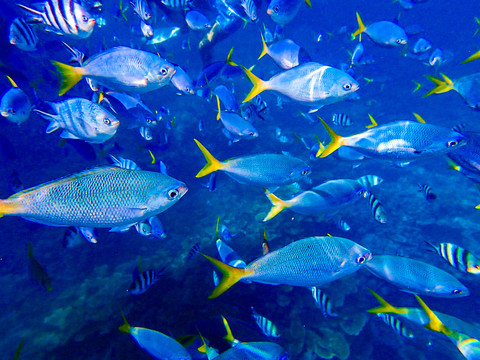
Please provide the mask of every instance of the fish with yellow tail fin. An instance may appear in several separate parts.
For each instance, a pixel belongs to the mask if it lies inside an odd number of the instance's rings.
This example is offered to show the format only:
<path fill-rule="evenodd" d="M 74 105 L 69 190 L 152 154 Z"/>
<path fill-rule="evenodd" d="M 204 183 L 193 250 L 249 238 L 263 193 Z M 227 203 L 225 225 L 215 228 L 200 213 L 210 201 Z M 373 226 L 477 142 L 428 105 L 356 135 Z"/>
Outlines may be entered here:
<path fill-rule="evenodd" d="M 132 327 L 127 321 L 124 315 L 122 313 L 122 317 L 124 321 L 123 325 L 119 327 L 119 332 L 130 334 L 140 347 L 143 349 L 156 359 L 161 359 L 190 360 L 191 356 L 182 345 L 172 338 L 160 332 L 146 328 L 140 327 Z"/>
<path fill-rule="evenodd" d="M 426 97 L 435 94 L 439 94 L 454 90 L 462 97 L 468 106 L 473 108 L 476 110 L 480 110 L 480 92 L 477 90 L 480 86 L 480 73 L 476 73 L 465 76 L 453 80 L 449 78 L 444 74 L 441 74 L 444 80 L 431 76 L 426 76 L 437 86 L 423 96 Z"/>
<path fill-rule="evenodd" d="M 252 155 L 234 158 L 222 162 L 214 158 L 210 153 L 198 140 L 194 139 L 206 159 L 207 163 L 199 172 L 195 177 L 202 177 L 219 170 L 224 172 L 238 183 L 259 186 L 265 188 L 282 186 L 296 182 L 310 174 L 311 170 L 310 166 L 301 160 L 290 156 L 277 154 L 264 154 Z"/>
<path fill-rule="evenodd" d="M 465 136 L 447 128 L 433 125 L 409 121 L 399 121 L 376 127 L 361 133 L 347 137 L 343 137 L 337 134 L 321 119 L 319 119 L 332 139 L 326 148 L 321 154 L 316 154 L 322 158 L 327 156 L 334 152 L 339 148 L 343 146 L 349 147 L 369 157 L 398 162 L 407 162 L 424 158 L 432 157 L 449 152 L 466 144 Z"/>
<path fill-rule="evenodd" d="M 268 54 L 274 61 L 277 65 L 286 70 L 290 69 L 299 65 L 303 63 L 311 61 L 310 57 L 304 48 L 300 46 L 290 39 L 281 40 L 268 46 L 266 44 L 262 34 L 261 35 L 262 43 L 263 47 L 262 51 L 258 59 L 260 59 L 264 56 Z"/>
<path fill-rule="evenodd" d="M 35 258 L 33 254 L 33 246 L 30 241 L 28 244 L 28 255 L 29 265 L 28 263 L 30 278 L 37 283 L 42 287 L 48 291 L 53 290 L 51 285 L 52 281 L 50 277 L 44 268 Z"/>
<path fill-rule="evenodd" d="M 62 82 L 59 95 L 63 95 L 84 77 L 94 80 L 97 83 L 105 86 L 113 90 L 134 93 L 144 93 L 155 90 L 168 84 L 170 80 L 175 73 L 175 67 L 167 61 L 152 53 L 126 47 L 120 46 L 95 55 L 79 66 L 75 67 L 55 61 L 51 61 L 61 75 Z"/>
<path fill-rule="evenodd" d="M 369 118 L 371 122 L 371 124 L 367 125 L 366 128 L 369 129 L 373 128 L 374 127 L 378 126 L 378 124 L 371 114 L 368 114 Z"/>
<path fill-rule="evenodd" d="M 203 255 L 221 271 L 223 276 L 219 284 L 210 295 L 208 299 L 217 298 L 241 279 L 273 285 L 286 285 L 308 287 L 317 286 L 331 282 L 359 270 L 372 256 L 370 251 L 358 244 L 348 239 L 337 237 L 309 237 L 289 244 L 277 250 L 270 252 L 247 265 L 244 269 L 235 268 L 209 256 Z"/>
<path fill-rule="evenodd" d="M 9 121 L 18 125 L 24 122 L 29 118 L 31 111 L 33 107 L 27 94 L 21 89 L 17 85 L 8 75 L 7 78 L 12 86 L 2 97 L 0 101 L 0 113 L 3 117 Z"/>
<path fill-rule="evenodd" d="M 446 336 L 456 345 L 458 349 L 466 359 L 471 360 L 476 360 L 480 359 L 480 341 L 466 334 L 458 332 L 447 327 L 443 323 L 429 307 L 425 303 L 417 294 L 415 296 L 417 300 L 429 318 L 429 321 L 424 327 L 429 330 L 440 333 Z"/>
<path fill-rule="evenodd" d="M 327 214 L 335 213 L 362 198 L 367 189 L 364 185 L 363 177 L 358 179 L 345 179 L 331 180 L 323 183 L 309 190 L 300 193 L 288 200 L 283 200 L 266 190 L 266 195 L 272 204 L 272 208 L 263 221 L 268 221 L 285 209 L 288 209 L 295 213 L 304 215 Z"/>
<path fill-rule="evenodd" d="M 387 46 L 399 46 L 407 44 L 408 40 L 408 37 L 404 29 L 392 22 L 388 21 L 381 21 L 375 22 L 367 26 L 365 26 L 358 12 L 356 14 L 359 28 L 351 35 L 354 37 L 363 33 L 367 34 L 371 40 L 380 45 Z"/>
<path fill-rule="evenodd" d="M 221 111 L 219 96 L 216 96 L 217 102 L 218 111 L 217 116 L 217 120 L 221 120 L 224 127 L 224 129 L 227 133 L 227 137 L 232 138 L 233 143 L 242 139 L 253 139 L 259 136 L 257 129 L 253 125 L 253 124 L 246 120 L 241 116 L 233 112 L 227 111 Z"/>
<path fill-rule="evenodd" d="M 359 89 L 359 83 L 345 72 L 335 68 L 327 66 L 314 62 L 307 62 L 275 75 L 268 80 L 263 80 L 254 75 L 251 71 L 242 66 L 244 72 L 253 85 L 252 89 L 243 102 L 247 102 L 265 90 L 269 90 L 277 92 L 301 104 L 308 106 L 312 108 L 311 112 L 315 111 L 326 105 L 332 104 L 341 101 Z"/>
<path fill-rule="evenodd" d="M 472 55 L 462 62 L 461 63 L 461 64 L 465 64 L 475 60 L 480 59 L 480 50 L 478 51 Z"/>

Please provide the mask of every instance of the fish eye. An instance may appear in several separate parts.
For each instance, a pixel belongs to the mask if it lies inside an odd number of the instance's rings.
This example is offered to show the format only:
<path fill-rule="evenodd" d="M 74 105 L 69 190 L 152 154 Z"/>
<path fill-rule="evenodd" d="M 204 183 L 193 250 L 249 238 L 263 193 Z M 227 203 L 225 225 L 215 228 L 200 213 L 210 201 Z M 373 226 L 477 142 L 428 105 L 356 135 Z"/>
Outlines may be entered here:
<path fill-rule="evenodd" d="M 83 14 L 81 18 L 83 22 L 88 22 L 88 17 L 84 15 Z"/>
<path fill-rule="evenodd" d="M 454 295 L 458 295 L 463 293 L 463 291 L 458 289 L 453 289 L 451 293 Z"/>
<path fill-rule="evenodd" d="M 274 12 L 277 13 L 278 13 L 279 9 L 278 5 L 277 7 L 276 5 L 273 9 Z"/>
<path fill-rule="evenodd" d="M 309 174 L 309 170 L 308 169 L 304 169 L 301 173 L 303 175 L 308 175 Z"/>
<path fill-rule="evenodd" d="M 250 132 L 249 135 L 252 136 L 255 134 L 252 132 Z"/>
<path fill-rule="evenodd" d="M 458 143 L 457 141 L 453 140 L 448 142 L 447 141 L 447 146 L 448 148 L 453 147 L 455 147 Z"/>
<path fill-rule="evenodd" d="M 171 190 L 168 192 L 168 196 L 170 200 L 172 200 L 177 197 L 178 193 L 179 194 L 177 190 Z"/>
<path fill-rule="evenodd" d="M 350 84 L 345 84 L 343 87 L 344 90 L 350 90 L 352 87 L 352 85 Z"/>
<path fill-rule="evenodd" d="M 152 119 L 148 118 L 147 117 L 146 121 L 148 124 L 152 123 Z"/>
<path fill-rule="evenodd" d="M 162 75 L 166 75 L 168 72 L 169 71 L 165 68 L 161 68 L 160 72 Z"/>
<path fill-rule="evenodd" d="M 106 118 L 103 120 L 104 124 L 109 125 L 111 124 L 111 120 L 107 118 Z"/>
<path fill-rule="evenodd" d="M 363 255 L 362 255 L 358 257 L 356 261 L 358 262 L 356 263 L 362 264 L 364 261 L 365 263 L 366 257 Z"/>

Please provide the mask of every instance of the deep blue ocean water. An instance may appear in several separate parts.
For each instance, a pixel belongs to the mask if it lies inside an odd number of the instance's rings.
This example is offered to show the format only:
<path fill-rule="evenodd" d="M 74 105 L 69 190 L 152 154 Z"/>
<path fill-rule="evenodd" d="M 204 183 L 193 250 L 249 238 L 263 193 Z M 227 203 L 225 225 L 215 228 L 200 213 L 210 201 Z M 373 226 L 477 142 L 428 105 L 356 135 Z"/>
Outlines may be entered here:
<path fill-rule="evenodd" d="M 186 183 L 190 191 L 174 206 L 159 216 L 168 235 L 164 240 L 144 238 L 131 229 L 124 234 L 98 229 L 99 244 L 84 243 L 71 249 L 61 247 L 64 228 L 42 226 L 16 217 L 0 218 L 0 322 L 2 329 L 0 352 L 3 359 L 12 359 L 17 345 L 25 338 L 20 359 L 119 359 L 151 359 L 131 338 L 117 330 L 124 313 L 131 325 L 154 329 L 175 337 L 196 333 L 197 325 L 206 337 L 222 337 L 221 314 L 229 320 L 235 337 L 245 342 L 266 340 L 251 318 L 251 306 L 276 324 L 283 336 L 275 340 L 295 359 L 330 358 L 334 352 L 344 359 L 463 359 L 453 344 L 412 326 L 416 339 L 401 338 L 380 320 L 365 311 L 377 304 L 367 288 L 373 289 L 397 306 L 418 306 L 414 298 L 363 270 L 324 287 L 340 317 L 326 320 L 314 305 L 309 289 L 239 283 L 216 300 L 206 300 L 212 289 L 212 265 L 200 256 L 185 260 L 190 248 L 199 241 L 203 252 L 216 257 L 214 237 L 217 216 L 236 234 L 230 245 L 248 262 L 260 256 L 264 228 L 272 250 L 307 236 L 330 234 L 350 238 L 377 254 L 402 255 L 427 262 L 455 275 L 471 291 L 471 296 L 455 299 L 423 297 L 430 307 L 480 326 L 478 300 L 480 289 L 476 276 L 460 273 L 428 250 L 424 242 L 452 242 L 479 254 L 480 214 L 474 207 L 480 203 L 480 194 L 472 181 L 449 169 L 443 156 L 415 162 L 403 168 L 382 160 L 369 160 L 356 167 L 333 157 L 309 160 L 309 153 L 295 135 L 314 143 L 316 133 L 322 140 L 329 140 L 320 123 L 310 123 L 298 113 L 309 109 L 286 100 L 280 109 L 274 92 L 261 94 L 269 108 L 264 120 L 254 122 L 260 137 L 229 146 L 216 119 L 216 103 L 197 96 L 176 95 L 177 90 L 169 86 L 141 96 L 150 108 L 168 107 L 177 125 L 168 131 L 169 141 L 167 148 L 154 147 L 153 154 L 167 164 L 169 175 Z M 421 25 L 422 32 L 409 38 L 409 49 L 420 36 L 453 55 L 453 59 L 438 69 L 453 79 L 480 71 L 480 61 L 459 65 L 465 59 L 480 48 L 480 35 L 472 37 L 478 26 L 473 18 L 480 15 L 476 0 L 456 2 L 435 0 L 418 3 L 409 11 L 390 1 L 313 1 L 312 8 L 303 5 L 294 20 L 285 26 L 284 35 L 304 47 L 315 61 L 337 67 L 348 59 L 356 44 L 348 35 L 357 29 L 355 11 L 360 13 L 365 23 L 398 18 L 401 26 Z M 287 151 L 312 165 L 312 185 L 331 179 L 352 178 L 374 173 L 385 181 L 374 190 L 388 214 L 387 224 L 376 223 L 363 199 L 340 213 L 353 229 L 347 233 L 341 232 L 329 218 L 299 215 L 286 211 L 267 223 L 260 222 L 271 207 L 262 189 L 237 183 L 222 173 L 218 173 L 218 189 L 212 193 L 202 186 L 208 178 L 194 178 L 205 163 L 192 138 L 197 138 L 220 160 L 247 154 Z M 364 36 L 365 52 L 374 57 L 374 64 L 359 66 L 355 73 L 360 82 L 359 99 L 329 105 L 315 113 L 329 121 L 333 113 L 346 112 L 354 122 L 350 128 L 334 127 L 342 135 L 362 133 L 371 113 L 381 124 L 403 119 L 414 120 L 412 112 L 419 113 L 428 123 L 449 127 L 465 122 L 475 132 L 480 113 L 468 107 L 456 92 L 421 98 L 432 85 L 423 75 L 435 75 L 435 70 L 416 59 L 402 55 L 403 48 L 380 47 Z M 28 121 L 18 126 L 0 118 L 0 198 L 9 197 L 9 176 L 15 169 L 26 188 L 108 162 L 106 155 L 114 141 L 123 149 L 117 154 L 135 161 L 142 169 L 157 171 L 138 132 L 121 125 L 117 135 L 103 146 L 94 145 L 98 158 L 90 162 L 69 145 L 60 143 L 59 133 L 45 134 L 46 122 L 33 112 Z M 103 0 L 106 26 L 98 27 L 87 40 L 72 40 L 39 31 L 39 52 L 25 53 L 8 44 L 8 26 L 21 12 L 9 1 L 2 1 L 1 48 L 2 72 L 11 75 L 33 100 L 32 81 L 39 101 L 60 101 L 56 79 L 49 60 L 67 61 L 69 56 L 60 43 L 61 39 L 91 55 L 118 44 L 155 52 L 129 29 L 139 21 L 130 9 L 126 21 L 113 16 L 119 6 L 116 0 Z M 233 60 L 248 67 L 256 63 L 254 73 L 266 78 L 282 70 L 268 57 L 256 61 L 261 49 L 260 33 L 263 23 L 273 31 L 275 25 L 266 13 L 267 2 L 258 2 L 260 22 L 250 23 L 213 48 L 212 60 L 224 60 L 233 45 Z M 183 30 L 179 36 L 161 44 L 157 49 L 164 58 L 183 67 L 193 79 L 204 66 L 196 49 L 203 35 L 187 29 L 181 12 L 168 11 L 166 23 L 158 11 L 154 27 L 179 25 Z M 169 267 L 164 277 L 146 293 L 135 297 L 127 293 L 132 271 L 141 257 L 143 268 Z M 33 242 L 35 257 L 47 270 L 52 279 L 52 292 L 47 292 L 28 278 L 27 242 Z M 252 86 L 246 78 L 238 78 L 234 82 L 236 100 L 241 101 Z M 83 80 L 63 97 L 91 97 L 91 91 Z M 428 183 L 439 198 L 428 203 L 418 190 L 418 183 Z M 202 10 L 214 22 L 216 10 L 201 3 Z M 274 136 L 277 126 L 289 140 L 283 144 Z M 6 78 L 0 79 L 1 94 L 10 88 Z M 199 118 L 206 124 L 202 135 L 198 129 Z M 182 50 L 181 43 L 188 40 L 192 49 Z M 232 85 L 231 81 L 216 80 L 214 84 Z M 417 93 L 413 80 L 424 84 Z M 321 42 L 316 41 L 319 31 L 323 34 Z M 346 34 L 337 34 L 346 25 Z"/>

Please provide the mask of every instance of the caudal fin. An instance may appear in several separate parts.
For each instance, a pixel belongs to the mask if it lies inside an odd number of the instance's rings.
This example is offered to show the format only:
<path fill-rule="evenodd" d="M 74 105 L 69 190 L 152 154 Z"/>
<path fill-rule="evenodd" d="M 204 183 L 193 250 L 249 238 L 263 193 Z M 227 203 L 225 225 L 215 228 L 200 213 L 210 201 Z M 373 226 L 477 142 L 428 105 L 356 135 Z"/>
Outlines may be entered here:
<path fill-rule="evenodd" d="M 454 89 L 452 80 L 447 77 L 446 75 L 442 74 L 441 74 L 444 79 L 444 81 L 438 78 L 436 78 L 432 76 L 426 76 L 434 83 L 435 83 L 436 87 L 431 90 L 422 97 L 427 97 L 433 94 L 438 94 L 447 92 Z"/>
<path fill-rule="evenodd" d="M 194 139 L 195 142 L 202 152 L 207 162 L 207 164 L 200 170 L 196 176 L 197 178 L 205 176 L 211 173 L 223 168 L 224 164 L 213 157 L 210 153 L 198 140 Z"/>
<path fill-rule="evenodd" d="M 282 200 L 267 190 L 265 190 L 266 195 L 267 197 L 270 201 L 272 205 L 272 207 L 270 211 L 267 215 L 263 220 L 265 222 L 271 219 L 277 215 L 286 208 L 288 207 L 288 203 L 286 201 Z"/>
<path fill-rule="evenodd" d="M 218 260 L 208 256 L 204 254 L 201 254 L 206 258 L 213 264 L 222 272 L 223 276 L 219 284 L 215 288 L 211 294 L 208 298 L 211 299 L 215 298 L 219 296 L 226 291 L 246 275 L 252 272 L 248 272 L 246 269 L 235 268 L 224 263 Z"/>
<path fill-rule="evenodd" d="M 267 82 L 261 79 L 256 76 L 248 69 L 243 66 L 241 66 L 241 67 L 248 78 L 252 83 L 253 84 L 253 88 L 252 89 L 243 101 L 243 103 L 247 102 L 253 98 L 257 95 L 268 89 Z"/>
<path fill-rule="evenodd" d="M 449 336 L 453 335 L 453 331 L 446 327 L 440 320 L 418 295 L 414 295 L 419 303 L 422 307 L 425 312 L 428 316 L 430 320 L 428 324 L 424 325 L 425 328 L 430 330 L 433 331 L 444 334 L 444 335 Z"/>
<path fill-rule="evenodd" d="M 344 138 L 337 134 L 319 117 L 319 119 L 331 138 L 331 140 L 327 147 L 325 149 L 320 155 L 321 159 L 322 158 L 326 157 L 335 151 L 343 145 Z M 317 153 L 317 158 L 319 155 L 319 153 Z"/>
<path fill-rule="evenodd" d="M 463 64 L 468 63 L 475 60 L 480 59 L 480 50 L 478 51 L 474 54 L 462 62 L 460 63 Z"/>
<path fill-rule="evenodd" d="M 124 321 L 124 324 L 118 328 L 119 331 L 123 333 L 130 333 L 131 329 L 131 327 L 129 323 L 127 321 L 125 317 L 122 312 L 122 317 Z"/>
<path fill-rule="evenodd" d="M 262 34 L 259 35 L 261 35 L 262 43 L 262 47 L 263 45 L 262 51 L 257 60 L 261 59 L 264 56 L 268 53 L 268 48 L 265 42 L 264 38 Z"/>
<path fill-rule="evenodd" d="M 403 314 L 407 314 L 409 309 L 405 308 L 397 308 L 390 304 L 379 295 L 375 292 L 373 290 L 369 289 L 371 293 L 375 296 L 378 301 L 380 302 L 381 306 L 367 310 L 367 312 L 372 313 L 379 314 L 384 313 Z"/>
<path fill-rule="evenodd" d="M 0 200 L 0 217 L 4 216 L 5 215 L 14 215 L 18 213 L 19 211 L 18 203 L 17 202 L 12 200 L 7 199 L 5 200 Z"/>
<path fill-rule="evenodd" d="M 352 34 L 353 37 L 357 37 L 355 36 L 359 35 L 365 31 L 366 29 L 365 25 L 364 25 L 360 16 L 358 12 L 356 12 L 356 15 L 359 28 Z"/>
<path fill-rule="evenodd" d="M 54 65 L 61 76 L 61 87 L 59 91 L 59 96 L 63 95 L 82 79 L 85 72 L 83 68 L 79 67 L 75 67 L 55 61 L 50 61 Z"/>

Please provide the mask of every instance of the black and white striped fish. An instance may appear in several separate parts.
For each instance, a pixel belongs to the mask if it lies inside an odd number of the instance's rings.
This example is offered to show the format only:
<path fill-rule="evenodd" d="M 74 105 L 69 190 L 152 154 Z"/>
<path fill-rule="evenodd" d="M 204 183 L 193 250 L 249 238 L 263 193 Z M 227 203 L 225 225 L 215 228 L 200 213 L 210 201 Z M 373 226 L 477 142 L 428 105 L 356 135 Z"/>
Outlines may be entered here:
<path fill-rule="evenodd" d="M 332 304 L 326 293 L 321 290 L 321 289 L 314 286 L 314 287 L 311 288 L 312 295 L 315 301 L 316 306 L 321 309 L 322 313 L 325 318 L 332 317 L 336 317 L 339 315 L 335 313 L 334 313 L 332 308 Z"/>
<path fill-rule="evenodd" d="M 347 232 L 351 230 L 351 228 L 349 224 L 344 220 L 340 218 L 338 218 L 335 222 L 336 225 L 338 229 L 343 230 L 341 231 Z"/>
<path fill-rule="evenodd" d="M 10 26 L 9 35 L 9 40 L 10 44 L 14 45 L 21 50 L 30 52 L 35 51 L 38 42 L 38 38 L 35 32 L 29 24 L 27 24 L 23 18 L 15 18 Z"/>
<path fill-rule="evenodd" d="M 364 192 L 364 196 L 368 201 L 372 216 L 374 217 L 377 222 L 382 223 L 386 223 L 387 221 L 387 217 L 386 212 L 383 206 L 380 201 L 376 198 L 374 194 L 368 191 Z"/>
<path fill-rule="evenodd" d="M 174 9 L 180 9 L 182 10 L 189 9 L 191 4 L 192 0 L 161 0 L 161 3 L 167 7 Z"/>
<path fill-rule="evenodd" d="M 129 2 L 133 8 L 133 11 L 139 16 L 141 20 L 148 23 L 149 20 L 152 16 L 152 14 L 148 4 L 146 0 L 137 0 Z"/>
<path fill-rule="evenodd" d="M 436 199 L 437 198 L 436 194 L 434 194 L 430 186 L 426 184 L 418 184 L 419 188 L 418 192 L 423 192 L 424 195 L 426 200 L 428 201 L 432 201 Z"/>
<path fill-rule="evenodd" d="M 344 113 L 334 113 L 332 119 L 333 124 L 337 125 L 338 126 L 347 127 L 352 125 L 352 122 L 348 115 Z"/>
<path fill-rule="evenodd" d="M 161 275 L 163 275 L 165 268 L 151 270 L 147 270 L 140 273 L 138 265 L 133 274 L 133 281 L 128 290 L 129 293 L 133 295 L 139 295 L 144 293 L 154 284 L 159 281 Z"/>
<path fill-rule="evenodd" d="M 388 314 L 382 313 L 381 314 L 377 314 L 379 318 L 380 318 L 389 326 L 393 329 L 396 334 L 405 337 L 410 338 L 414 338 L 414 336 L 411 331 L 407 328 L 405 326 L 401 321 L 394 317 Z"/>
<path fill-rule="evenodd" d="M 109 155 L 110 158 L 112 162 L 112 165 L 125 169 L 136 170 L 141 170 L 139 166 L 133 161 L 129 159 L 124 158 L 120 156 Z"/>
<path fill-rule="evenodd" d="M 277 327 L 273 324 L 273 322 L 257 313 L 254 309 L 254 307 L 251 307 L 252 312 L 252 316 L 255 320 L 257 324 L 264 334 L 269 337 L 280 337 L 280 334 Z"/>
<path fill-rule="evenodd" d="M 251 103 L 255 106 L 256 109 L 259 114 L 264 111 L 268 110 L 268 104 L 264 101 L 260 95 L 256 95 L 250 102 Z"/>
<path fill-rule="evenodd" d="M 61 35 L 65 35 L 73 38 L 82 39 L 87 38 L 92 34 L 96 21 L 94 17 L 89 14 L 87 10 L 78 3 L 73 0 L 48 0 L 39 6 L 38 10 L 17 3 L 17 5 L 31 14 L 30 18 L 27 19 L 27 22 L 44 24 L 46 30 Z"/>
<path fill-rule="evenodd" d="M 366 175 L 357 179 L 357 181 L 363 185 L 366 189 L 369 189 L 382 183 L 383 181 L 383 179 L 375 175 Z"/>
<path fill-rule="evenodd" d="M 425 242 L 433 248 L 442 258 L 459 271 L 476 275 L 480 275 L 480 260 L 475 257 L 471 252 L 457 245 L 450 243 L 439 243 L 437 246 L 425 240 Z"/>
<path fill-rule="evenodd" d="M 252 22 L 256 22 L 258 20 L 257 11 L 257 9 L 254 0 L 241 0 L 241 6 L 243 7 L 246 14 L 250 19 Z"/>

